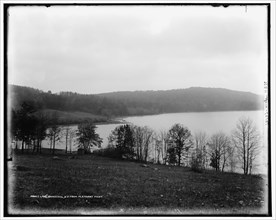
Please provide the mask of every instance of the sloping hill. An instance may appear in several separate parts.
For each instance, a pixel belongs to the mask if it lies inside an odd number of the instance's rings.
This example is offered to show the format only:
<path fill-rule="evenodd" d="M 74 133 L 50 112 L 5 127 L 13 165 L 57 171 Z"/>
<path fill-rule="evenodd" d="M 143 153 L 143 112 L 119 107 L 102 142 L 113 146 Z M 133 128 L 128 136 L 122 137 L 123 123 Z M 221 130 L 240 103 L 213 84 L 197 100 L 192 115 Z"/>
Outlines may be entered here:
<path fill-rule="evenodd" d="M 91 95 L 80 94 L 69 92 L 61 92 L 58 94 L 53 94 L 49 92 L 44 92 L 40 90 L 21 86 L 9 85 L 9 96 L 12 101 L 12 109 L 18 108 L 23 101 L 31 101 L 41 109 L 45 109 L 56 110 L 66 112 L 85 112 L 94 115 L 107 117 L 136 115 L 157 114 L 163 113 L 186 112 L 222 111 L 257 110 L 263 109 L 263 97 L 252 93 L 236 91 L 219 88 L 212 88 L 192 87 L 187 89 L 183 89 L 160 91 L 153 91 L 117 92 Z"/>
<path fill-rule="evenodd" d="M 122 102 L 127 103 L 128 109 L 130 114 L 141 114 L 150 112 L 159 113 L 182 112 L 193 112 L 216 111 L 226 111 L 249 110 L 258 110 L 263 108 L 263 97 L 249 92 L 243 92 L 219 88 L 212 88 L 193 87 L 186 89 L 182 89 L 162 91 L 146 91 L 124 92 L 119 92 L 100 94 L 98 95 L 100 96 Z"/>

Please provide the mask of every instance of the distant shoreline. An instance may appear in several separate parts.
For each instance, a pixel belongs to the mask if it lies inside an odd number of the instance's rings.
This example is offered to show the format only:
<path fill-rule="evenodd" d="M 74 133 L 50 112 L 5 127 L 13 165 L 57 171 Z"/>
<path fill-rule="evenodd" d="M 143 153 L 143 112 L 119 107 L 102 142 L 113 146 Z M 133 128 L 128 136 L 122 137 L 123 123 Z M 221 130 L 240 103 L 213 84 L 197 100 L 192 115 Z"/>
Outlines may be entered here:
<path fill-rule="evenodd" d="M 111 119 L 110 121 L 110 119 L 106 121 L 96 122 L 92 122 L 93 124 L 98 125 L 113 124 L 124 124 L 128 122 L 123 119 L 119 119 L 115 118 L 116 119 Z M 85 121 L 77 123 L 62 123 L 57 125 L 60 126 L 65 127 L 68 126 L 78 126 L 80 124 L 85 123 Z"/>
<path fill-rule="evenodd" d="M 180 112 L 174 112 L 164 113 L 154 114 L 150 114 L 134 115 L 117 117 L 109 119 L 108 119 L 105 121 L 91 122 L 96 125 L 117 124 L 125 124 L 130 123 L 124 119 L 126 118 L 135 117 L 158 116 L 159 115 L 174 114 L 193 113 L 211 113 L 230 112 L 236 112 L 251 111 L 249 112 L 258 111 L 264 111 L 264 109 L 259 109 L 257 110 L 235 110 L 209 111 L 198 111 Z M 59 126 L 64 126 L 62 127 L 71 126 L 79 126 L 77 125 L 87 122 L 85 121 L 77 123 L 76 122 L 70 123 L 63 123 L 57 125 Z"/>

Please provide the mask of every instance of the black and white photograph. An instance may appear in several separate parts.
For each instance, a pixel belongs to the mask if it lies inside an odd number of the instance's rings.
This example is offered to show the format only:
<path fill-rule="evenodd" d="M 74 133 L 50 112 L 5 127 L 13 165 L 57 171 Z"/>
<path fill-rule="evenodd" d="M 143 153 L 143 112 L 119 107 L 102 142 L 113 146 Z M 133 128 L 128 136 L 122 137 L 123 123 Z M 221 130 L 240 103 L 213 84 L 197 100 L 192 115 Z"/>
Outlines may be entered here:
<path fill-rule="evenodd" d="M 3 175 L 3 217 L 138 216 L 204 217 L 208 216 L 255 217 L 272 217 L 272 177 L 275 173 L 275 150 L 271 143 L 271 75 L 276 73 L 271 71 L 271 2 L 241 2 L 235 3 L 203 2 L 154 2 L 150 3 L 124 2 L 117 3 L 109 2 L 88 3 L 72 2 L 7 2 L 2 3 L 3 35 L 3 90 L 3 140 L 1 144 Z"/>

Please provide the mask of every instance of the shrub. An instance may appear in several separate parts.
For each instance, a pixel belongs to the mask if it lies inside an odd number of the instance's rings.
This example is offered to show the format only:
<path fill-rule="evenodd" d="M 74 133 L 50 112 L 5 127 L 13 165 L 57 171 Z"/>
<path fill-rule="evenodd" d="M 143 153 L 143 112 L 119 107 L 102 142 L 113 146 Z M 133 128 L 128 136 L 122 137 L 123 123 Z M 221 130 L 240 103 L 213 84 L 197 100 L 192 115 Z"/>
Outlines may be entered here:
<path fill-rule="evenodd" d="M 119 152 L 116 148 L 109 146 L 106 148 L 93 151 L 93 154 L 95 154 L 99 156 L 101 156 L 113 158 L 121 158 L 121 156 Z"/>

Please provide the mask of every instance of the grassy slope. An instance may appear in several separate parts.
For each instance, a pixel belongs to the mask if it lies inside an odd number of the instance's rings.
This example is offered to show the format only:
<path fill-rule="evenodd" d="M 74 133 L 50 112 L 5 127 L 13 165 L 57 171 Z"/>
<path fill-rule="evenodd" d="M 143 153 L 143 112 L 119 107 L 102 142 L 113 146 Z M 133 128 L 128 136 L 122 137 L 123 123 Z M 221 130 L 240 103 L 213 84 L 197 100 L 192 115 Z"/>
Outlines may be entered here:
<path fill-rule="evenodd" d="M 55 115 L 57 116 L 60 124 L 74 124 L 83 122 L 86 120 L 91 120 L 96 123 L 97 122 L 105 122 L 109 120 L 106 117 L 85 112 L 73 111 L 71 112 L 54 110 L 50 109 L 46 109 L 41 111 L 41 112 L 45 114 L 49 117 L 51 118 L 52 117 Z"/>
<path fill-rule="evenodd" d="M 58 213 L 75 214 L 195 214 L 258 214 L 265 213 L 267 209 L 264 186 L 265 180 L 260 177 L 226 173 L 222 174 L 209 171 L 205 173 L 194 173 L 187 168 L 158 165 L 151 165 L 144 167 L 139 163 L 116 160 L 94 156 L 78 156 L 72 160 L 67 156 L 59 156 L 61 160 L 55 160 L 52 156 L 40 155 L 17 155 L 13 161 L 9 163 L 10 170 L 9 177 L 15 177 L 14 186 L 9 192 L 15 196 L 13 202 L 15 208 L 11 209 L 11 213 L 33 213 L 38 210 L 40 214 Z M 47 195 L 45 194 L 62 196 L 75 195 L 99 196 L 102 198 L 77 198 L 57 199 L 31 198 L 30 195 Z"/>

